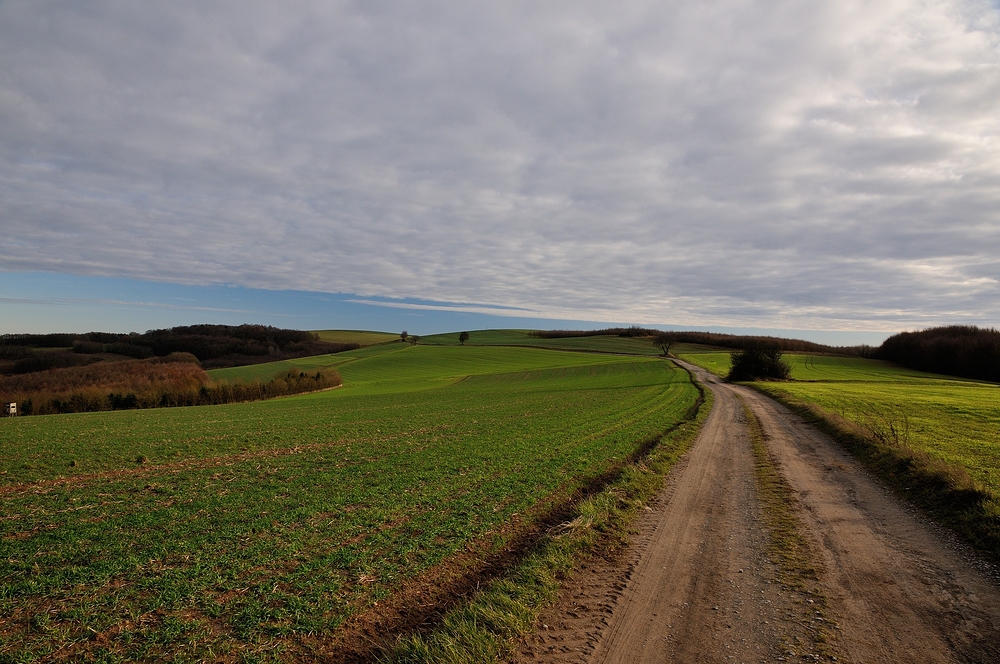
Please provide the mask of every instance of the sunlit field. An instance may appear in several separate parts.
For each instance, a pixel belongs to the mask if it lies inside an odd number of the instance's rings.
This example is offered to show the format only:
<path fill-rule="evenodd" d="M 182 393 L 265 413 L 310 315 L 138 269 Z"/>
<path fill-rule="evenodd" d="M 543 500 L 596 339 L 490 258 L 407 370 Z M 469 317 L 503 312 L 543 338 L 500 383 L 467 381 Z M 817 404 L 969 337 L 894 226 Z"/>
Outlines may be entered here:
<path fill-rule="evenodd" d="M 350 617 L 395 594 L 410 581 L 494 552 L 551 505 L 564 501 L 589 482 L 621 464 L 644 443 L 678 423 L 699 396 L 685 372 L 660 359 L 540 349 L 478 346 L 409 346 L 398 341 L 334 355 L 210 372 L 224 378 L 267 376 L 291 366 L 306 369 L 336 365 L 345 385 L 327 392 L 241 404 L 0 419 L 4 454 L 0 459 L 0 543 L 0 658 L 8 662 L 52 657 L 109 661 L 157 658 L 176 660 L 265 658 L 307 648 L 309 639 L 329 637 Z"/>

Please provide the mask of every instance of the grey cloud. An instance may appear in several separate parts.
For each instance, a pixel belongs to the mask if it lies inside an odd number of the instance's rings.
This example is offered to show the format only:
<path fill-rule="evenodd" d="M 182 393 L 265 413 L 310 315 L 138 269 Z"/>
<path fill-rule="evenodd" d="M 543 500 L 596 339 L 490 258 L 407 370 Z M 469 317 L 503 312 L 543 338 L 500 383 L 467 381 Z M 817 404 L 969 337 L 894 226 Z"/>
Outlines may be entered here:
<path fill-rule="evenodd" d="M 186 283 L 216 283 L 484 303 L 528 309 L 541 315 L 661 323 L 886 329 L 943 321 L 1000 323 L 1000 127 L 1000 30 L 995 6 L 976 2 L 793 3 L 404 3 L 63 3 L 36 1 L 0 3 L 0 269 L 120 276 Z"/>

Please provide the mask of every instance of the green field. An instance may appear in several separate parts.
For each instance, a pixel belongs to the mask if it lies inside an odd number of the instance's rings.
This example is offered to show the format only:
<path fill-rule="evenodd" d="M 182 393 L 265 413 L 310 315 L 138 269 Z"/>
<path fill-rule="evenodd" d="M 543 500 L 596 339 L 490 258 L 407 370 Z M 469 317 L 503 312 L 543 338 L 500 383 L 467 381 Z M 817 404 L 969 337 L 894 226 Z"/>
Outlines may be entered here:
<path fill-rule="evenodd" d="M 686 373 L 659 359 L 537 349 L 482 346 L 409 346 L 398 342 L 289 363 L 302 368 L 337 365 L 345 386 L 331 391 L 248 404 L 0 419 L 0 546 L 0 661 L 31 661 L 55 657 L 94 661 L 240 659 L 308 651 L 311 640 L 328 638 L 348 617 L 392 596 L 407 581 L 499 549 L 547 506 L 564 500 L 589 481 L 618 466 L 643 443 L 678 423 L 699 396 Z M 213 371 L 215 378 L 242 378 L 274 374 L 277 364 Z"/>
<path fill-rule="evenodd" d="M 721 377 L 725 377 L 728 373 L 731 365 L 730 357 L 730 351 L 723 351 L 716 348 L 703 347 L 686 344 L 675 344 L 671 349 L 671 354 L 691 363 L 701 367 Z"/>
<path fill-rule="evenodd" d="M 994 509 L 1000 509 L 1000 385 L 920 372 L 877 360 L 846 357 L 785 354 L 782 358 L 792 366 L 791 381 L 754 383 L 755 387 L 775 396 L 787 396 L 819 407 L 858 425 L 864 430 L 888 431 L 890 423 L 900 433 L 899 442 L 913 449 L 925 452 L 933 458 L 961 467 L 994 496 Z M 677 356 L 724 376 L 729 368 L 729 352 L 681 349 Z"/>

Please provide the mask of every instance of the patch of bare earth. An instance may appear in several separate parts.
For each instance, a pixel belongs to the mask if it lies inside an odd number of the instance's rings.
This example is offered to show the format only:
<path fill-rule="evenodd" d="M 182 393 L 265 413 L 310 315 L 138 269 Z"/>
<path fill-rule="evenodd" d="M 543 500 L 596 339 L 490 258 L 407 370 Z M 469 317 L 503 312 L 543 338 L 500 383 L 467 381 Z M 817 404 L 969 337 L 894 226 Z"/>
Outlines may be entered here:
<path fill-rule="evenodd" d="M 637 522 L 634 542 L 627 550 L 593 558 L 564 584 L 558 603 L 540 618 L 536 632 L 522 643 L 513 661 L 554 663 L 846 661 L 855 662 L 1000 662 L 1000 593 L 979 562 L 887 492 L 830 440 L 787 410 L 751 389 L 728 385 L 691 366 L 715 394 L 715 405 L 697 442 L 671 474 L 662 493 Z M 769 456 L 792 495 L 789 503 L 808 543 L 810 575 L 797 575 L 772 553 L 775 542 L 755 484 L 754 461 L 740 395 L 759 421 Z"/>

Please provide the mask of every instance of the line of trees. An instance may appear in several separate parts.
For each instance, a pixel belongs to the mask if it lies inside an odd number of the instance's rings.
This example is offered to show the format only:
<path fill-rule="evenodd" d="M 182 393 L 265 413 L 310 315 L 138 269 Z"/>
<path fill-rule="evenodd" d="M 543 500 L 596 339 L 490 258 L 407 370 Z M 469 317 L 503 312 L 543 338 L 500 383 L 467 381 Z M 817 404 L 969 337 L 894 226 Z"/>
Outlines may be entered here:
<path fill-rule="evenodd" d="M 528 335 L 539 338 L 567 338 L 597 336 L 644 337 L 653 336 L 660 333 L 660 330 L 632 326 L 627 328 L 618 327 L 595 330 L 547 330 L 531 331 Z"/>

